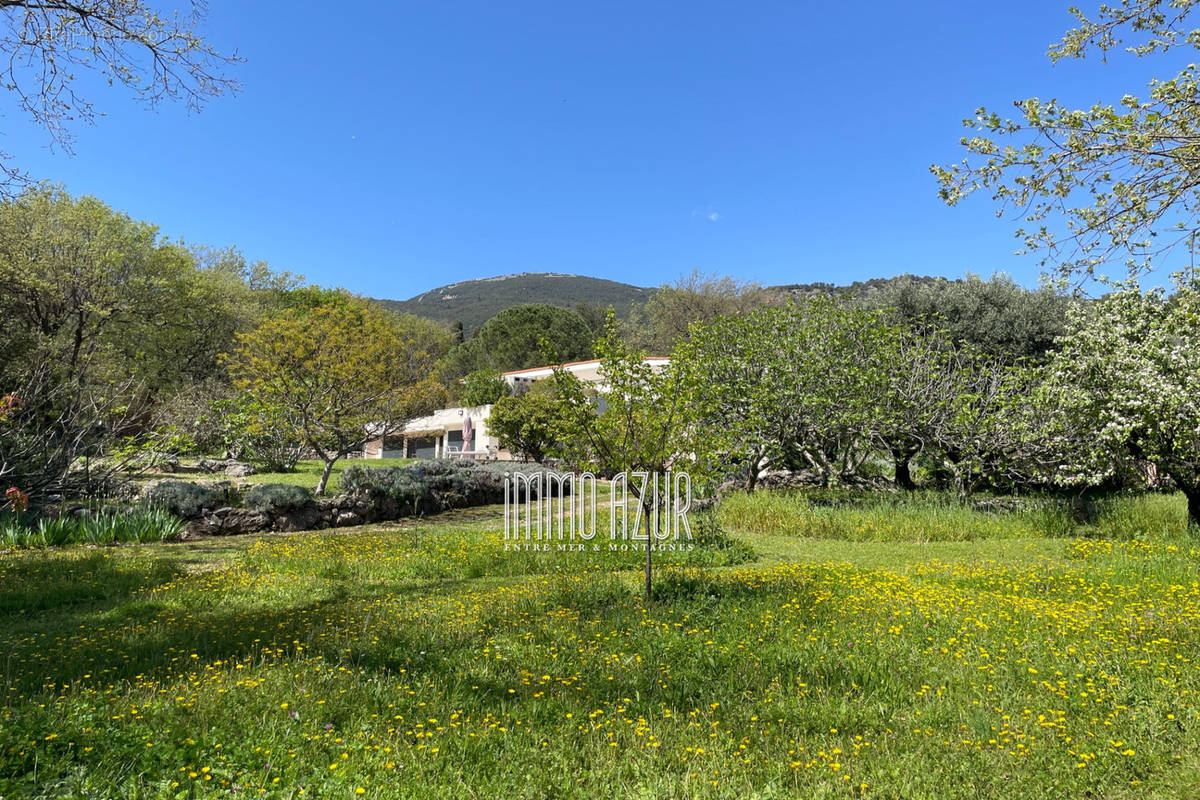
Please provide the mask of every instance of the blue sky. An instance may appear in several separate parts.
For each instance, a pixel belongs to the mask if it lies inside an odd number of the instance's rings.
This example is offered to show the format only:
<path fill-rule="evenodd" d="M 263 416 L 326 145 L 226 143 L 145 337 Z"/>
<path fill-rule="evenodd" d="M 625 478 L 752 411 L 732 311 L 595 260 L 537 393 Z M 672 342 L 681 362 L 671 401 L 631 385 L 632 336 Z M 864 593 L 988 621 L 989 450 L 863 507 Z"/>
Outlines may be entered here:
<path fill-rule="evenodd" d="M 1142 90 L 1146 67 L 1124 58 L 1050 65 L 1044 49 L 1071 24 L 1065 3 L 1025 0 L 992 5 L 939 0 L 853 5 L 807 2 L 572 3 L 552 2 L 361 3 L 332 14 L 327 3 L 211 0 L 205 32 L 213 43 L 248 59 L 234 70 L 245 91 L 214 102 L 199 116 L 170 105 L 149 112 L 117 92 L 100 91 L 96 105 L 107 114 L 95 127 L 77 128 L 74 157 L 48 147 L 49 136 L 9 110 L 0 144 L 35 176 L 99 198 L 188 242 L 239 246 L 249 258 L 375 297 L 404 298 L 448 282 L 520 271 L 568 271 L 650 286 L 668 282 L 696 269 L 770 284 L 821 281 L 840 283 L 903 272 L 956 276 L 1002 270 L 1027 285 L 1037 282 L 1037 260 L 1014 255 L 1013 223 L 997 220 L 985 197 L 950 210 L 940 203 L 928 165 L 960 159 L 961 119 L 983 104 L 1006 110 L 1013 99 L 1040 95 L 1082 104 Z"/>

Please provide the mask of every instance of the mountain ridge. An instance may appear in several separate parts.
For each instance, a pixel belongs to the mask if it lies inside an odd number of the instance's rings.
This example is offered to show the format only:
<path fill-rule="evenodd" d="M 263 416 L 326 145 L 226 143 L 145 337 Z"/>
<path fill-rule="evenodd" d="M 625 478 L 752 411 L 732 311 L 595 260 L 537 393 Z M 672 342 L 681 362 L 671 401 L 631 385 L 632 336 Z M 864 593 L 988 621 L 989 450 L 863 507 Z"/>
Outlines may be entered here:
<path fill-rule="evenodd" d="M 468 336 L 488 319 L 510 307 L 531 303 L 543 303 L 573 309 L 580 304 L 594 304 L 605 308 L 611 305 L 620 317 L 626 317 L 634 306 L 644 303 L 654 290 L 607 279 L 562 272 L 524 272 L 459 281 L 432 289 L 405 300 L 376 299 L 378 303 L 392 310 L 424 317 L 447 323 L 461 322 Z"/>
<path fill-rule="evenodd" d="M 507 308 L 532 303 L 543 303 L 572 309 L 584 304 L 614 308 L 619 318 L 626 318 L 635 307 L 645 303 L 656 289 L 601 278 L 564 272 L 521 272 L 459 281 L 434 288 L 404 300 L 378 299 L 373 300 L 391 310 L 408 313 L 449 324 L 461 322 L 468 337 L 486 321 Z M 919 283 L 960 282 L 964 279 L 914 275 L 904 273 L 886 278 L 874 278 L 845 285 L 822 282 L 784 284 L 762 287 L 766 290 L 793 297 L 847 293 L 856 296 L 877 291 L 900 279 L 910 279 Z"/>

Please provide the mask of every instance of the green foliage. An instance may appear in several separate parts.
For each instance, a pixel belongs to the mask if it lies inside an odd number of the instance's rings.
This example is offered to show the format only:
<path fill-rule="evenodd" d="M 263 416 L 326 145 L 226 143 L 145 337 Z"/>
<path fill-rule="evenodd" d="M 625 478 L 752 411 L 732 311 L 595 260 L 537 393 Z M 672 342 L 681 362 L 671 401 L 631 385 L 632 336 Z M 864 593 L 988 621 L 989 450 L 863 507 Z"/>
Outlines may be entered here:
<path fill-rule="evenodd" d="M 272 412 L 272 434 L 284 441 L 299 441 L 320 457 L 327 467 L 315 491 L 323 495 L 334 462 L 360 449 L 371 439 L 386 437 L 402 429 L 408 420 L 435 409 L 446 397 L 445 389 L 428 378 L 436 356 L 420 345 L 424 329 L 410 330 L 404 321 L 378 307 L 344 294 L 303 308 L 294 308 L 268 320 L 252 332 L 238 335 L 238 346 L 227 361 L 237 389 L 250 394 Z"/>
<path fill-rule="evenodd" d="M 498 439 L 500 446 L 521 457 L 534 462 L 541 462 L 560 451 L 562 444 L 570 434 L 569 428 L 571 417 L 555 394 L 553 381 L 538 381 L 527 391 L 517 395 L 500 398 L 493 407 L 488 420 L 488 428 Z"/>
<path fill-rule="evenodd" d="M 306 448 L 290 421 L 287 408 L 251 391 L 242 391 L 230 396 L 222 397 L 213 401 L 196 426 L 208 429 L 208 438 L 220 443 L 219 452 L 228 453 L 236 458 L 249 460 L 267 472 L 292 473 Z"/>
<path fill-rule="evenodd" d="M 190 435 L 173 426 L 160 426 L 142 434 L 125 437 L 123 441 L 110 447 L 108 457 L 122 462 L 128 471 L 141 471 L 152 470 L 164 460 L 184 454 L 195 452 L 196 444 Z"/>
<path fill-rule="evenodd" d="M 491 371 L 484 370 L 471 373 L 464 380 L 461 397 L 462 404 L 466 406 L 478 406 L 491 404 L 511 394 L 511 387 L 499 374 Z"/>
<path fill-rule="evenodd" d="M 184 530 L 185 525 L 179 518 L 162 507 L 119 511 L 106 511 L 58 516 L 0 513 L 0 546 L 19 548 L 40 548 L 79 544 L 103 545 L 124 542 L 151 542 L 172 540 Z"/>
<path fill-rule="evenodd" d="M 918 335 L 938 335 L 956 344 L 965 343 L 977 351 L 1011 361 L 1023 358 L 1043 359 L 1054 347 L 1055 339 L 1065 331 L 1068 299 L 1047 287 L 1031 292 L 1003 274 L 985 280 L 973 275 L 961 280 L 917 278 L 907 275 L 883 282 L 863 293 L 856 301 L 862 305 L 887 310 L 890 319 Z"/>
<path fill-rule="evenodd" d="M 690 376 L 676 361 L 661 366 L 651 363 L 644 352 L 631 345 L 620 336 L 614 318 L 610 316 L 605 333 L 595 344 L 603 386 L 602 394 L 564 370 L 554 370 L 554 389 L 563 422 L 557 426 L 563 435 L 558 449 L 567 463 L 603 474 L 635 472 L 665 473 L 674 461 L 696 452 L 701 443 L 694 438 L 682 407 L 685 382 Z M 701 463 L 696 460 L 693 478 L 701 479 Z"/>
<path fill-rule="evenodd" d="M 252 273 L 269 285 L 260 264 L 255 272 L 234 252 L 202 262 L 196 254 L 161 238 L 155 225 L 134 220 L 90 196 L 74 198 L 58 187 L 44 185 L 30 188 L 15 199 L 0 204 L 0 279 L 7 289 L 0 299 L 0 352 L 10 367 L 28 364 L 30 358 L 48 357 L 65 377 L 117 383 L 135 376 L 147 392 L 162 392 L 218 373 L 217 356 L 229 348 L 235 332 L 253 326 L 274 296 L 247 283 Z"/>
<path fill-rule="evenodd" d="M 216 491 L 190 482 L 174 480 L 166 480 L 155 485 L 146 494 L 144 498 L 148 505 L 165 509 L 183 518 L 188 519 L 199 517 L 204 509 L 215 509 L 222 499 Z"/>
<path fill-rule="evenodd" d="M 732 278 L 707 275 L 695 271 L 691 275 L 656 289 L 646 302 L 632 314 L 627 326 L 627 337 L 638 347 L 653 355 L 666 355 L 682 339 L 686 337 L 690 326 L 708 324 L 722 317 L 744 315 L 757 308 L 780 302 L 779 293 L 771 289 L 764 289 L 756 283 L 739 281 Z"/>
<path fill-rule="evenodd" d="M 895 334 L 878 313 L 859 308 L 842 301 L 816 296 L 801 302 L 761 308 L 743 316 L 723 318 L 708 326 L 694 328 L 690 338 L 673 353 L 672 363 L 687 372 L 688 409 L 708 453 L 715 459 L 714 470 L 745 470 L 748 489 L 753 489 L 759 471 L 769 464 L 788 464 L 815 470 L 827 484 L 855 474 L 867 457 L 885 422 L 889 388 L 887 368 Z"/>
<path fill-rule="evenodd" d="M 52 493 L 84 494 L 102 491 L 128 459 L 140 460 L 139 450 L 153 449 L 159 429 L 175 426 L 180 434 L 191 434 L 189 420 L 155 420 L 155 407 L 161 399 L 221 379 L 217 356 L 232 345 L 234 333 L 255 325 L 290 278 L 272 275 L 263 265 L 247 266 L 235 250 L 218 253 L 189 250 L 161 238 L 155 227 L 116 211 L 94 197 L 72 197 L 60 188 L 42 184 L 0 204 L 0 309 L 0 389 L 24 397 L 23 411 L 0 436 L 0 472 L 9 472 L 38 499 Z"/>
<path fill-rule="evenodd" d="M 304 487 L 288 484 L 266 483 L 253 486 L 246 494 L 243 502 L 245 506 L 269 514 L 285 512 L 301 509 L 313 502 L 313 495 L 311 491 Z"/>
<path fill-rule="evenodd" d="M 586 322 L 575 311 L 546 304 L 527 304 L 507 309 L 484 323 L 472 337 L 449 353 L 446 362 L 446 375 L 455 377 L 479 371 L 499 372 L 591 358 L 593 333 Z"/>

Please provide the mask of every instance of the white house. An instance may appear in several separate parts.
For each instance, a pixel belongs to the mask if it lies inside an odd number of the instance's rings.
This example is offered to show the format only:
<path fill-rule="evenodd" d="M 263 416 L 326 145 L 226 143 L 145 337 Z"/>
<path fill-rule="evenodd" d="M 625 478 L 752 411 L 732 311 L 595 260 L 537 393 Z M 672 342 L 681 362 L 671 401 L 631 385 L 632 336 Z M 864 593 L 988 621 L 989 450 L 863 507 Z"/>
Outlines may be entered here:
<path fill-rule="evenodd" d="M 367 442 L 362 455 L 366 458 L 403 457 L 416 458 L 468 458 L 494 460 L 514 460 L 514 456 L 500 447 L 498 439 L 490 433 L 487 422 L 493 406 L 489 405 L 447 408 L 409 422 L 401 434 Z M 515 395 L 524 392 L 536 381 L 551 377 L 556 369 L 562 369 L 574 375 L 583 383 L 602 384 L 600 360 L 594 359 L 553 366 L 535 367 L 502 373 L 503 380 L 511 386 Z M 669 363 L 668 358 L 646 358 L 647 363 L 657 369 Z"/>

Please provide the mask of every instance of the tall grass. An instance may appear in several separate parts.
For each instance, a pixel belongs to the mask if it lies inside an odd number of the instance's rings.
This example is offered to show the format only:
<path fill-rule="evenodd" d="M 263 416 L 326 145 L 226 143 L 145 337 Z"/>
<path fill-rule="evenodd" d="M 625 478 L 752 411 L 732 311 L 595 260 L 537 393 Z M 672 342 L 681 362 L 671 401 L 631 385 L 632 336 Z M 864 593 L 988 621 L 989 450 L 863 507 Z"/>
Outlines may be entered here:
<path fill-rule="evenodd" d="M 986 503 L 963 502 L 953 495 L 929 492 L 894 495 L 868 494 L 851 495 L 816 492 L 758 492 L 751 495 L 739 493 L 726 496 L 719 509 L 720 521 L 728 529 L 751 533 L 856 541 L 905 542 L 960 541 L 1007 538 L 1093 536 L 1124 539 L 1180 535 L 1187 529 L 1186 507 L 1180 495 L 1116 495 L 1079 504 L 1053 498 L 1000 501 L 989 507 Z"/>
<path fill-rule="evenodd" d="M 176 537 L 185 527 L 183 521 L 163 509 L 151 508 L 124 512 L 106 511 L 81 515 L 45 516 L 6 513 L 0 515 L 0 546 L 15 548 L 40 548 L 79 544 L 109 544 L 119 542 L 161 542 Z"/>

